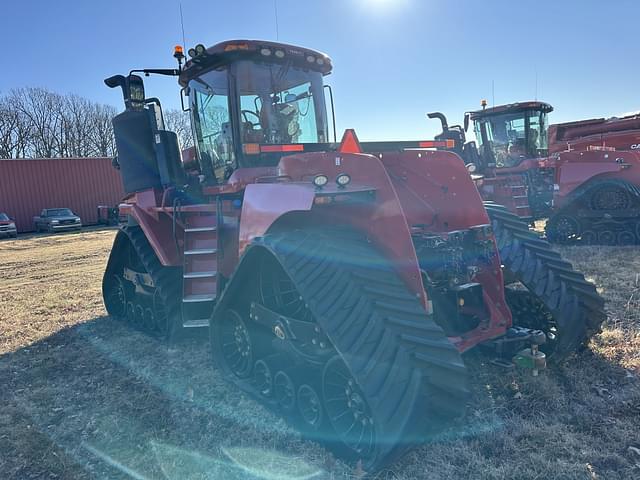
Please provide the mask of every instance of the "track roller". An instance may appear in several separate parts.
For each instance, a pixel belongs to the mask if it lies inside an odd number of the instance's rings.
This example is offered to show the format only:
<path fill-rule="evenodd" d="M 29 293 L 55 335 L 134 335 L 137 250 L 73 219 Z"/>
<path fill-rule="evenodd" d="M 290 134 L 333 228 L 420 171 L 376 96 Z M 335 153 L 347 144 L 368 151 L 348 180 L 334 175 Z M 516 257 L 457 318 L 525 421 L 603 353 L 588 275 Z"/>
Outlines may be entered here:
<path fill-rule="evenodd" d="M 283 411 L 289 413 L 294 411 L 296 404 L 296 389 L 294 381 L 293 381 L 291 372 L 280 370 L 278 370 L 273 378 L 273 392 L 274 398 L 279 408 Z"/>
<path fill-rule="evenodd" d="M 297 395 L 297 402 L 298 412 L 305 426 L 314 430 L 319 430 L 322 426 L 324 422 L 324 413 L 323 402 L 321 398 L 321 393 L 313 386 L 305 383 L 298 388 Z"/>

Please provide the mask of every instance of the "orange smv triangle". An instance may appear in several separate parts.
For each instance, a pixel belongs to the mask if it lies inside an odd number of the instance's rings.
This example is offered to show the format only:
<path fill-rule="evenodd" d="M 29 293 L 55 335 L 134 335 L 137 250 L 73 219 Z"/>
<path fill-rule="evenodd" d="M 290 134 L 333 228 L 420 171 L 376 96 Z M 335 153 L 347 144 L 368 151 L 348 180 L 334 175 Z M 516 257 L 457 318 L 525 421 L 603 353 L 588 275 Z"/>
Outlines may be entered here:
<path fill-rule="evenodd" d="M 339 147 L 337 152 L 344 153 L 362 153 L 362 150 L 354 129 L 346 129 L 344 133 Z"/>

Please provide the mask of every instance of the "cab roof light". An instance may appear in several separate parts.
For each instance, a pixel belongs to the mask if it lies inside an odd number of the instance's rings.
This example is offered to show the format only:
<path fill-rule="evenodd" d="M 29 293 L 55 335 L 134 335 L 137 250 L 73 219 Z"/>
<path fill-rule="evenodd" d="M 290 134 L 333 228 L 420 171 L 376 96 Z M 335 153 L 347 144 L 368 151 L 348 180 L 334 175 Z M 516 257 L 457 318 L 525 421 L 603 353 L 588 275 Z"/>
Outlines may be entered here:
<path fill-rule="evenodd" d="M 225 46 L 224 50 L 225 52 L 239 50 L 249 50 L 249 45 L 246 43 L 238 43 L 236 44 L 230 44 Z"/>

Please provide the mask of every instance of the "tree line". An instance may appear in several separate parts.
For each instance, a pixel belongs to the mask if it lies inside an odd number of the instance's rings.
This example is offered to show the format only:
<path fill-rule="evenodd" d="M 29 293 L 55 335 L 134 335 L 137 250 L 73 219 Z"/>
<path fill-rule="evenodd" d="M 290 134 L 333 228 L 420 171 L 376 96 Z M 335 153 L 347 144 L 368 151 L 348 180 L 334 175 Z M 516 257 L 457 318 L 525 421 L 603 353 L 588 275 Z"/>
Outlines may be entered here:
<path fill-rule="evenodd" d="M 63 95 L 43 88 L 33 87 L 25 87 L 12 90 L 0 97 L 0 158 L 52 158 L 75 157 L 113 157 L 116 152 L 111 120 L 119 111 L 111 105 L 98 103 L 74 94 Z M 166 128 L 177 132 L 182 148 L 190 147 L 193 142 L 187 114 L 178 110 L 170 110 L 165 113 Z"/>

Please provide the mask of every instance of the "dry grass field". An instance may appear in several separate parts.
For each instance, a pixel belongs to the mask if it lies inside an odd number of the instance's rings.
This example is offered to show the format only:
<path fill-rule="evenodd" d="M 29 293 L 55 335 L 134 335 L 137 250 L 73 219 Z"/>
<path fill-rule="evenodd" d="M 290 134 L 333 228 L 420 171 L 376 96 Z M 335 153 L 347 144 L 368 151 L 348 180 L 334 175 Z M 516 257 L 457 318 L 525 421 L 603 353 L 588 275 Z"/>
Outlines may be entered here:
<path fill-rule="evenodd" d="M 100 294 L 101 277 L 115 231 L 97 230 L 76 234 L 28 237 L 0 242 L 0 479 L 193 479 L 360 478 L 363 474 L 339 462 L 317 445 L 302 439 L 282 421 L 223 381 L 210 364 L 206 341 L 187 339 L 171 349 L 106 317 Z M 608 302 L 609 319 L 602 334 L 566 366 L 551 368 L 535 379 L 525 372 L 502 370 L 487 363 L 489 359 L 473 352 L 466 357 L 473 372 L 473 393 L 467 417 L 438 438 L 415 450 L 375 479 L 640 479 L 640 247 L 571 247 L 562 252 L 594 281 Z"/>

